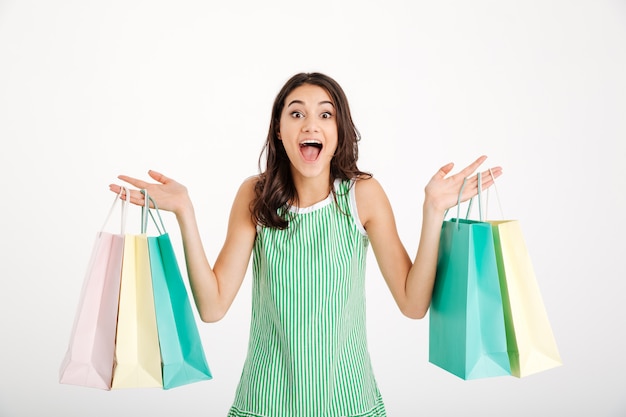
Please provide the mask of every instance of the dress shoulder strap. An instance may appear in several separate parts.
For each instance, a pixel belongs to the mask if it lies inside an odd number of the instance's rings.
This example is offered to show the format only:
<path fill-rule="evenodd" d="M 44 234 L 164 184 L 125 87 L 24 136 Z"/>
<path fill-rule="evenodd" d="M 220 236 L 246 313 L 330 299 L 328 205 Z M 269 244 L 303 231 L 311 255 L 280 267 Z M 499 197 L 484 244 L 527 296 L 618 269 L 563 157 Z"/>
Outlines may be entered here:
<path fill-rule="evenodd" d="M 358 209 L 356 199 L 356 184 L 357 180 L 354 179 L 350 180 L 342 180 L 336 179 L 334 185 L 337 201 L 337 202 L 341 210 L 346 211 L 352 218 L 358 230 L 363 236 L 367 236 L 367 232 L 361 222 L 358 213 Z"/>

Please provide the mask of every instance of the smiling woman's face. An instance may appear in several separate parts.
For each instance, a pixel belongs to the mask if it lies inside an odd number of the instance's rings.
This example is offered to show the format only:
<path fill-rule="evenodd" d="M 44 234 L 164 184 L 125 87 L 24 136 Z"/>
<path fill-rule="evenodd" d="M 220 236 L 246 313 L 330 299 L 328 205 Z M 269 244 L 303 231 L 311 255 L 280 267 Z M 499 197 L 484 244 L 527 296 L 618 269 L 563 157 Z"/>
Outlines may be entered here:
<path fill-rule="evenodd" d="M 330 174 L 330 163 L 337 147 L 338 136 L 335 106 L 326 90 L 318 86 L 306 84 L 295 89 L 286 97 L 280 120 L 279 138 L 282 142 L 290 161 L 293 177 L 300 176 L 308 178 L 323 176 L 327 179 Z"/>

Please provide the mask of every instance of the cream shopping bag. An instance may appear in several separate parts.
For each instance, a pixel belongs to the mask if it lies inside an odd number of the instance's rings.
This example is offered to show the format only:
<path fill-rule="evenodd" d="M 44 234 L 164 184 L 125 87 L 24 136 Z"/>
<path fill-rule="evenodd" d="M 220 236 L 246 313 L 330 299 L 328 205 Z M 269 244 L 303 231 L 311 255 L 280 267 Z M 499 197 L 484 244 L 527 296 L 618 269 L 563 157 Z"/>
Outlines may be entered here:
<path fill-rule="evenodd" d="M 508 349 L 512 375 L 520 378 L 562 365 L 562 362 L 531 260 L 522 232 L 520 222 L 516 220 L 489 220 L 492 230 L 504 307 L 505 324 Z M 493 187 L 497 194 L 495 183 Z"/>
<path fill-rule="evenodd" d="M 151 275 L 148 243 L 144 225 L 146 213 L 142 213 L 142 233 L 138 235 L 127 234 L 125 239 L 122 270 L 116 343 L 115 350 L 116 363 L 113 375 L 112 388 L 163 387 L 161 361 Z"/>

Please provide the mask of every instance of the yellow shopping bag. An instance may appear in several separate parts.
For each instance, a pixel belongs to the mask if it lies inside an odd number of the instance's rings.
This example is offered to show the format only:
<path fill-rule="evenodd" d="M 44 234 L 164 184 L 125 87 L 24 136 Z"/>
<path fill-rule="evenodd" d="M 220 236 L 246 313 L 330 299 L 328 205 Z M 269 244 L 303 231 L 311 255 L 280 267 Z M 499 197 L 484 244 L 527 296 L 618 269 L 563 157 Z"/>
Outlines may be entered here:
<path fill-rule="evenodd" d="M 508 349 L 511 366 L 512 375 L 522 377 L 549 369 L 563 364 L 561 359 L 526 245 L 521 230 L 520 222 L 516 220 L 503 220 L 499 221 L 490 221 L 494 238 L 494 242 L 503 298 Z"/>
<path fill-rule="evenodd" d="M 562 365 L 562 361 L 548 317 L 526 244 L 522 232 L 520 222 L 516 220 L 488 220 L 491 224 L 503 302 L 507 343 L 512 375 L 520 378 Z M 494 183 L 494 188 L 497 198 L 497 189 Z M 504 218 L 501 207 L 500 214 Z"/>
<path fill-rule="evenodd" d="M 157 328 L 151 276 L 148 244 L 146 234 L 136 235 L 126 234 L 125 240 L 122 270 L 115 354 L 116 358 L 112 384 L 112 389 L 142 387 L 163 387 L 160 351 Z"/>

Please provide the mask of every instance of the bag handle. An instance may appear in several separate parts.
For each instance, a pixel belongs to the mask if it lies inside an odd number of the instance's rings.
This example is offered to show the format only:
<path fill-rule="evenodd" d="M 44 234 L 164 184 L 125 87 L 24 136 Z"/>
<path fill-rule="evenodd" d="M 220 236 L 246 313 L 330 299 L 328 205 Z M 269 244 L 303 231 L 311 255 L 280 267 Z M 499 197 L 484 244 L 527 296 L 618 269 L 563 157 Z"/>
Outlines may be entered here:
<path fill-rule="evenodd" d="M 166 230 L 159 210 L 157 205 L 155 201 L 148 193 L 146 189 L 139 190 L 145 197 L 145 203 L 142 207 L 142 214 L 141 233 L 143 234 L 147 233 L 148 214 L 152 219 L 155 225 L 159 234 L 165 234 Z M 154 216 L 150 207 L 150 203 L 152 203 L 154 210 L 157 214 L 159 221 L 158 223 Z M 159 227 L 159 222 L 160 224 L 161 227 Z"/>
<path fill-rule="evenodd" d="M 105 228 L 109 221 L 118 200 L 122 200 L 120 234 L 125 234 L 127 211 L 130 198 L 130 193 L 127 188 L 122 186 L 119 192 L 115 198 L 111 206 L 103 224 L 100 230 L 101 233 Z M 126 196 L 126 199 L 122 199 L 122 196 Z"/>
<path fill-rule="evenodd" d="M 478 171 L 477 176 L 477 185 L 478 191 L 477 196 L 471 198 L 469 201 L 465 219 L 469 219 L 473 203 L 475 197 L 477 197 L 479 206 L 479 219 L 482 223 L 483 219 L 482 208 L 482 173 Z M 462 194 L 466 185 L 467 181 L 467 176 L 464 179 L 458 195 L 457 201 L 457 229 L 460 229 L 460 223 L 458 219 L 460 219 L 460 210 Z M 447 214 L 448 210 L 445 211 L 444 218 Z"/>
<path fill-rule="evenodd" d="M 489 205 L 489 195 L 490 189 L 487 189 L 485 200 L 486 198 L 485 207 L 485 213 L 483 217 L 482 190 L 482 172 L 477 172 L 478 190 L 477 196 L 473 197 L 469 200 L 465 220 L 469 219 L 473 204 L 474 198 L 478 198 L 479 210 L 479 219 L 482 223 L 483 218 L 488 218 L 487 213 Z M 493 183 L 492 185 L 496 194 L 496 197 L 501 217 L 504 218 L 503 212 L 496 184 L 495 178 L 490 167 L 489 172 L 491 175 Z M 465 177 L 458 196 L 457 203 L 457 219 L 460 219 L 460 213 L 461 197 L 468 178 Z M 444 219 L 447 215 L 449 209 L 447 209 L 444 214 Z"/>
<path fill-rule="evenodd" d="M 460 219 L 460 212 L 461 200 L 462 194 L 467 182 L 467 177 L 465 177 L 462 184 L 458 195 L 456 208 L 457 206 L 457 214 L 456 219 L 457 217 L 457 229 L 460 229 L 460 223 L 458 219 Z M 449 208 L 445 210 L 444 215 L 444 219 L 445 219 L 450 209 L 451 208 Z M 468 215 L 469 217 L 469 208 L 472 208 L 471 207 L 471 199 L 470 201 L 470 206 L 468 209 L 467 217 Z"/>
<path fill-rule="evenodd" d="M 477 177 L 478 185 L 477 183 L 478 191 L 477 196 L 471 198 L 468 204 L 468 207 L 466 215 L 466 220 L 469 219 L 474 199 L 475 198 L 477 198 L 479 206 L 479 221 L 483 221 L 482 197 L 482 176 L 481 172 L 477 172 Z"/>
<path fill-rule="evenodd" d="M 457 218 L 461 217 L 460 216 L 460 212 L 461 196 L 467 181 L 467 178 L 464 178 L 463 182 L 460 189 L 457 200 Z M 448 211 L 449 213 L 450 208 L 449 208 L 445 210 L 444 214 L 444 218 L 447 217 Z"/>
<path fill-rule="evenodd" d="M 491 175 L 493 183 L 493 188 L 495 192 L 501 218 L 504 219 L 504 215 L 497 188 L 495 178 L 491 169 L 489 167 L 489 171 Z M 485 216 L 487 219 L 487 213 L 489 205 L 489 195 L 490 189 L 487 189 L 486 197 L 486 201 Z"/>
<path fill-rule="evenodd" d="M 478 186 L 479 190 L 478 193 L 479 209 L 480 213 L 479 215 L 480 221 L 483 221 L 483 217 L 488 220 L 489 196 L 490 188 L 488 188 L 485 197 L 486 201 L 485 202 L 484 217 L 481 206 L 482 184 L 480 173 L 478 173 Z M 492 185 L 496 194 L 496 198 L 498 203 L 499 210 L 501 218 L 504 219 L 504 216 L 494 176 L 490 167 L 489 172 L 491 175 L 493 183 Z M 470 213 L 473 199 L 469 201 L 468 210 L 466 218 L 468 220 Z"/>

